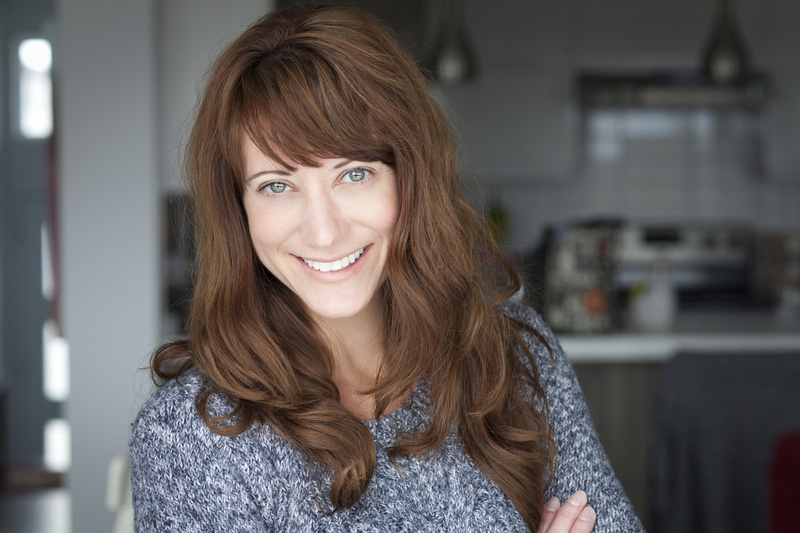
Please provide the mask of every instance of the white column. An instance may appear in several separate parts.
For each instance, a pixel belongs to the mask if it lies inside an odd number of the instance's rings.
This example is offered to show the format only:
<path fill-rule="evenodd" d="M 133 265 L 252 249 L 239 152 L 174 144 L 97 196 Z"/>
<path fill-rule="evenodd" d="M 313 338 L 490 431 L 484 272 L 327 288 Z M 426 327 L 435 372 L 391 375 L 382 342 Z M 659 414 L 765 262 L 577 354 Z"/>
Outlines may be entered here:
<path fill-rule="evenodd" d="M 59 0 L 60 49 L 59 127 L 65 333 L 71 352 L 71 396 L 66 407 L 72 434 L 72 468 L 67 479 L 72 498 L 72 532 L 110 532 L 114 516 L 104 508 L 107 468 L 113 456 L 126 452 L 130 425 L 137 407 L 150 390 L 147 373 L 139 371 L 160 339 L 159 238 L 160 224 L 157 143 L 157 44 L 156 8 L 151 0 Z"/>
<path fill-rule="evenodd" d="M 66 410 L 72 429 L 72 468 L 67 481 L 73 498 L 73 532 L 109 532 L 113 517 L 104 507 L 107 466 L 114 455 L 127 452 L 129 425 L 151 388 L 148 374 L 138 369 L 147 365 L 151 351 L 162 341 L 160 256 L 161 192 L 180 189 L 177 148 L 205 69 L 227 41 L 237 36 L 248 24 L 273 8 L 274 0 L 58 0 L 61 73 L 59 129 L 61 158 L 64 306 L 65 327 L 71 354 L 71 397 Z"/>

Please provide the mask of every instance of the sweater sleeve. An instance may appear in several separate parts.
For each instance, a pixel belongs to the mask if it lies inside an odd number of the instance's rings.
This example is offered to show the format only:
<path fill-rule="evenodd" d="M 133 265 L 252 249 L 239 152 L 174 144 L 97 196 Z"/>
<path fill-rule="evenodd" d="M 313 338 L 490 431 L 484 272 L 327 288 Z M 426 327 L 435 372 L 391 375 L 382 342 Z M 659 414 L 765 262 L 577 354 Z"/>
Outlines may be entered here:
<path fill-rule="evenodd" d="M 587 406 L 577 379 L 556 338 L 538 314 L 529 308 L 513 305 L 510 309 L 509 315 L 522 320 L 530 325 L 543 336 L 553 353 L 552 359 L 546 347 L 537 339 L 528 337 L 528 346 L 537 362 L 540 378 L 550 409 L 550 424 L 558 446 L 557 465 L 553 481 L 546 491 L 545 499 L 555 496 L 563 503 L 574 492 L 581 490 L 587 493 L 589 505 L 598 513 L 594 533 L 615 533 L 642 532 L 643 528 L 627 496 L 615 475 L 597 435 Z"/>
<path fill-rule="evenodd" d="M 241 466 L 232 455 L 229 444 L 232 439 L 219 436 L 210 431 L 201 420 L 194 407 L 195 388 L 170 382 L 156 391 L 145 405 L 134 423 L 130 445 L 132 490 L 136 531 L 140 533 L 159 532 L 245 532 L 270 530 L 255 507 L 242 477 Z"/>

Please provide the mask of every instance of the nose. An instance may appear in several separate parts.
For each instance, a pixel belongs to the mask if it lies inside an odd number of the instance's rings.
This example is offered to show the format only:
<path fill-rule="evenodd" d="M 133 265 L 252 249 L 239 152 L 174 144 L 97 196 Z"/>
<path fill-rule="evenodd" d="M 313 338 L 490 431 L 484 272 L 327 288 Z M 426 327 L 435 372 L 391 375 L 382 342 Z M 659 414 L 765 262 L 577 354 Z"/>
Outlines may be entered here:
<path fill-rule="evenodd" d="M 330 194 L 324 193 L 308 196 L 303 215 L 302 228 L 304 239 L 310 245 L 320 248 L 328 247 L 336 243 L 346 227 L 343 211 Z"/>

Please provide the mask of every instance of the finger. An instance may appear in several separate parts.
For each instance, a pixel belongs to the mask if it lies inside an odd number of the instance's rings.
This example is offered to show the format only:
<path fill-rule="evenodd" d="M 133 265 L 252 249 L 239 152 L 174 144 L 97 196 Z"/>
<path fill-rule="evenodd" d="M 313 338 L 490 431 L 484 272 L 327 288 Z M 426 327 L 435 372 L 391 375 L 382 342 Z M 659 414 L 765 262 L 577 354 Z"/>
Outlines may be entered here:
<path fill-rule="evenodd" d="M 555 517 L 557 512 L 561 505 L 559 500 L 555 496 L 545 503 L 539 529 L 539 533 L 545 533 Z"/>
<path fill-rule="evenodd" d="M 552 522 L 546 531 L 549 533 L 568 533 L 572 531 L 573 526 L 576 522 L 580 514 L 586 506 L 587 501 L 587 497 L 586 493 L 582 491 L 578 491 L 571 496 L 558 510 Z"/>
<path fill-rule="evenodd" d="M 593 508 L 587 505 L 581 512 L 569 533 L 589 533 L 593 530 L 597 516 Z"/>

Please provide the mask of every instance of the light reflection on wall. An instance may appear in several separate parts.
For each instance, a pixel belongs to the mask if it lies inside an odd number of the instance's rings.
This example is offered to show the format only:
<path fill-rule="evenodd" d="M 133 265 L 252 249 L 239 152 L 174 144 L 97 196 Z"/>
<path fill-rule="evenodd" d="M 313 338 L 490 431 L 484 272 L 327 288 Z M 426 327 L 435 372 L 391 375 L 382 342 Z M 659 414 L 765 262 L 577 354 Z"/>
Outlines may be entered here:
<path fill-rule="evenodd" d="M 54 472 L 64 472 L 68 471 L 71 462 L 70 435 L 70 425 L 66 419 L 59 418 L 50 420 L 45 424 L 44 431 L 45 454 L 44 461 L 47 469 Z"/>
<path fill-rule="evenodd" d="M 52 81 L 51 75 L 52 57 L 52 51 L 50 43 L 45 39 L 35 38 L 21 41 L 18 52 L 20 67 L 19 75 L 20 87 L 19 112 L 19 130 L 22 137 L 29 139 L 44 139 L 51 136 L 53 128 Z"/>

